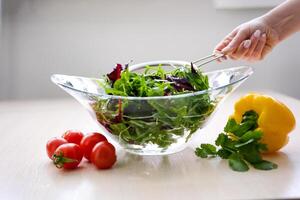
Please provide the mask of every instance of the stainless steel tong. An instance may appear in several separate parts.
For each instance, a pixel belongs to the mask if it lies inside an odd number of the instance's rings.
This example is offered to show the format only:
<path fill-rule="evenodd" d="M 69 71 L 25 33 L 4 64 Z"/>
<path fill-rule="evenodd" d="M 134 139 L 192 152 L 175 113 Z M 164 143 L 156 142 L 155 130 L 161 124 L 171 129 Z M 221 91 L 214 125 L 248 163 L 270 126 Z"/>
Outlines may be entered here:
<path fill-rule="evenodd" d="M 224 56 L 223 54 L 213 54 L 206 56 L 197 60 L 192 62 L 192 64 L 194 64 L 197 68 L 202 67 L 202 66 L 207 64 Z"/>
<path fill-rule="evenodd" d="M 157 66 L 163 64 L 167 65 L 165 66 L 170 66 L 177 67 L 182 66 L 189 65 L 191 62 L 183 61 L 178 61 L 167 60 L 163 61 L 155 61 L 143 63 L 141 63 L 129 66 L 129 71 L 133 71 L 144 68 L 147 66 Z M 193 61 L 192 64 L 197 68 L 199 68 L 225 55 L 221 54 L 211 54 L 211 55 L 201 58 L 195 61 Z"/>

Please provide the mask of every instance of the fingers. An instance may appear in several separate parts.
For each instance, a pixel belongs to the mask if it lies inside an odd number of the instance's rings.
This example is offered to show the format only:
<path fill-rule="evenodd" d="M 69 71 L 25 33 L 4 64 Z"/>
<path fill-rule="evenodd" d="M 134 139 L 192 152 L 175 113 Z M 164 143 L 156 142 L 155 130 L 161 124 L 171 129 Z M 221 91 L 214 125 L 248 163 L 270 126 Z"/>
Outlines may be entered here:
<path fill-rule="evenodd" d="M 251 40 L 246 40 L 242 42 L 241 42 L 239 46 L 235 52 L 231 54 L 228 55 L 230 58 L 236 60 L 241 58 L 244 57 L 244 56 L 248 51 L 251 45 Z"/>
<path fill-rule="evenodd" d="M 214 52 L 221 52 L 231 41 L 231 39 L 230 38 L 226 38 L 220 42 L 215 48 Z"/>
<path fill-rule="evenodd" d="M 227 56 L 225 55 L 223 55 L 223 56 L 217 59 L 216 61 L 219 62 L 226 61 L 227 60 Z M 217 53 L 221 53 L 219 52 L 214 52 Z"/>
<path fill-rule="evenodd" d="M 241 29 L 231 41 L 222 51 L 222 53 L 227 54 L 229 54 L 236 51 L 236 50 L 242 42 L 248 38 L 247 30 L 245 29 Z"/>
<path fill-rule="evenodd" d="M 236 35 L 238 31 L 236 29 L 234 30 L 230 33 L 216 46 L 214 51 L 217 52 L 221 52 L 232 40 Z"/>
<path fill-rule="evenodd" d="M 257 45 L 258 44 L 261 37 L 261 32 L 260 30 L 256 30 L 251 36 L 250 41 L 251 39 L 251 45 L 248 51 L 245 55 L 245 59 L 250 58 L 255 49 L 256 49 Z"/>
<path fill-rule="evenodd" d="M 263 34 L 262 35 L 258 43 L 251 56 L 251 59 L 254 60 L 259 60 L 263 59 L 264 56 L 263 51 L 265 47 L 267 38 L 265 33 Z"/>
<path fill-rule="evenodd" d="M 261 60 L 271 49 L 267 44 L 267 38 L 266 33 L 262 34 L 261 30 L 257 29 L 254 33 L 249 31 L 249 29 L 245 28 L 238 27 L 224 38 L 216 47 L 214 51 L 216 53 L 223 53 L 225 56 L 217 60 L 219 61 L 226 60 L 228 57 L 235 60 L 242 59 L 250 61 L 257 60 Z"/>
<path fill-rule="evenodd" d="M 215 48 L 214 53 L 219 54 L 223 54 L 222 50 L 227 46 L 228 46 L 228 45 L 236 35 L 238 31 L 238 28 L 235 29 L 225 37 L 224 38 Z M 216 60 L 219 62 L 227 60 L 227 56 L 225 54 L 224 56 Z"/>

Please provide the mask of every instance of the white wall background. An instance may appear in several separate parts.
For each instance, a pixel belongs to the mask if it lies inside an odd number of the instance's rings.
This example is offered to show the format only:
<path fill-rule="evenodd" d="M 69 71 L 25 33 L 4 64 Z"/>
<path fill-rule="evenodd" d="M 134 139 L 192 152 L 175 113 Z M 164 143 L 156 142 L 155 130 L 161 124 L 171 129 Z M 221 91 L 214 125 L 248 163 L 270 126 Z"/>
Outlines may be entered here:
<path fill-rule="evenodd" d="M 2 0 L 2 12 L 0 78 L 0 99 L 18 99 L 60 97 L 66 96 L 61 90 L 51 83 L 49 78 L 52 73 L 59 73 L 97 77 L 110 70 L 116 62 L 124 63 L 131 59 L 140 62 L 163 59 L 193 60 L 210 53 L 218 41 L 237 25 L 260 15 L 267 11 L 266 9 L 236 10 L 216 10 L 211 0 L 187 0 L 183 1 L 165 0 L 72 0 Z M 251 90 L 262 89 L 272 89 L 295 97 L 300 98 L 300 58 L 300 36 L 296 34 L 280 45 L 262 63 L 248 64 L 255 67 L 255 73 L 241 88 Z M 234 66 L 247 63 L 230 61 L 222 64 L 211 64 L 208 68 L 218 68 Z"/>

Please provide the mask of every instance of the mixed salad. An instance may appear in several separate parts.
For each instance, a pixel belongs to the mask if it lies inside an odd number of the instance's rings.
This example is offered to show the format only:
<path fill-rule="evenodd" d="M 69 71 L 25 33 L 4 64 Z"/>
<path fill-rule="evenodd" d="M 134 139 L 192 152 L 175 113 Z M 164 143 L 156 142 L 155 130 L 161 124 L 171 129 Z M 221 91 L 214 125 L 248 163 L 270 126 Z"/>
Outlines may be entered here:
<path fill-rule="evenodd" d="M 108 130 L 119 138 L 124 143 L 144 146 L 148 144 L 157 145 L 162 148 L 167 148 L 174 143 L 180 138 L 184 137 L 186 141 L 196 130 L 202 126 L 205 120 L 214 109 L 215 103 L 207 93 L 195 95 L 181 96 L 177 98 L 119 98 L 115 96 L 134 97 L 170 96 L 199 91 L 209 89 L 209 84 L 208 77 L 200 71 L 196 70 L 192 64 L 187 67 L 181 67 L 168 71 L 164 70 L 161 66 L 147 66 L 142 73 L 133 72 L 129 71 L 127 65 L 123 68 L 121 64 L 117 64 L 113 71 L 104 77 L 104 82 L 98 83 L 104 88 L 106 93 L 110 95 L 114 95 L 115 98 L 105 98 L 97 99 L 92 106 L 96 114 L 97 120 Z"/>

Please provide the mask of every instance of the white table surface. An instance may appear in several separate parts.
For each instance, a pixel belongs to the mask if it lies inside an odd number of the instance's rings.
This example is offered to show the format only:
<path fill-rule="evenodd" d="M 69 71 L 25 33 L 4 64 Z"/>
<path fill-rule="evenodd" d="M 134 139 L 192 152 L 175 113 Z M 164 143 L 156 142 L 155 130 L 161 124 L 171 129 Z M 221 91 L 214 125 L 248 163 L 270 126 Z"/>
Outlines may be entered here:
<path fill-rule="evenodd" d="M 253 169 L 245 173 L 239 173 L 230 170 L 226 161 L 218 159 L 199 159 L 194 155 L 193 147 L 203 142 L 213 142 L 217 135 L 223 128 L 228 116 L 232 112 L 234 101 L 241 96 L 242 92 L 234 92 L 219 108 L 214 118 L 206 128 L 198 132 L 193 139 L 189 148 L 179 153 L 166 156 L 139 156 L 126 153 L 118 148 L 118 162 L 111 170 L 98 170 L 85 161 L 81 163 L 81 167 L 76 170 L 70 171 L 59 170 L 52 165 L 45 152 L 45 144 L 49 138 L 61 135 L 66 129 L 79 129 L 86 132 L 99 130 L 86 111 L 74 99 L 55 100 L 12 102 L 0 102 L 0 131 L 1 135 L 0 144 L 0 199 L 39 199 L 43 200 L 50 199 L 111 199 L 230 199 L 283 198 L 300 198 L 300 135 L 298 126 L 290 135 L 290 142 L 281 152 L 266 157 L 279 165 L 278 169 L 270 171 L 261 171 Z M 276 97 L 289 106 L 294 113 L 298 121 L 300 120 L 300 101 L 274 92 L 266 93 Z"/>

